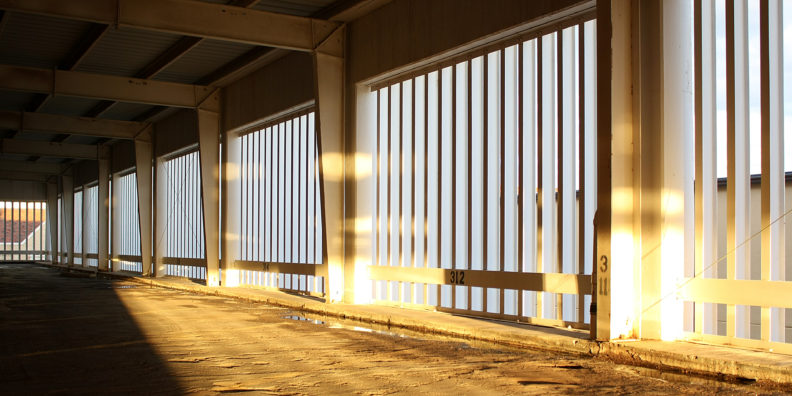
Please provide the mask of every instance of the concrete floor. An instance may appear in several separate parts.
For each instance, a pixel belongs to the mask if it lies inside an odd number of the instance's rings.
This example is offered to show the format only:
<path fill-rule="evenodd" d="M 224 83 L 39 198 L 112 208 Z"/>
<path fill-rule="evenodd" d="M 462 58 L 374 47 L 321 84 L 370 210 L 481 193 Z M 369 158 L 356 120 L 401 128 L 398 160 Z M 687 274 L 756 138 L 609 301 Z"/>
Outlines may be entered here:
<path fill-rule="evenodd" d="M 144 286 L 130 281 L 63 276 L 58 269 L 26 264 L 0 264 L 0 394 L 210 394 L 227 393 L 268 394 L 520 394 L 732 394 L 736 393 L 771 394 L 780 392 L 754 385 L 740 385 L 622 365 L 599 359 L 541 351 L 519 350 L 452 339 L 361 328 L 357 323 L 309 317 L 281 308 L 231 299 Z"/>

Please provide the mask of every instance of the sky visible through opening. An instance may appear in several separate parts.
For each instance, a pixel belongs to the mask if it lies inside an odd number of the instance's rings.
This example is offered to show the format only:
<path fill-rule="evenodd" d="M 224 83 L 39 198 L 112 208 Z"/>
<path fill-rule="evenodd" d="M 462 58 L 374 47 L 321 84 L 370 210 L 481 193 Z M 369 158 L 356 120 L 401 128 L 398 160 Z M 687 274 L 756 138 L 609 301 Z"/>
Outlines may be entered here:
<path fill-rule="evenodd" d="M 748 68 L 749 110 L 750 174 L 761 174 L 761 136 L 760 57 L 759 0 L 748 0 Z M 715 1 L 716 33 L 716 71 L 717 141 L 717 177 L 727 177 L 726 149 L 726 50 L 725 5 L 724 1 Z M 792 138 L 788 132 L 792 130 L 792 2 L 782 1 L 783 13 L 783 80 L 784 148 L 784 168 L 787 172 L 792 171 Z"/>

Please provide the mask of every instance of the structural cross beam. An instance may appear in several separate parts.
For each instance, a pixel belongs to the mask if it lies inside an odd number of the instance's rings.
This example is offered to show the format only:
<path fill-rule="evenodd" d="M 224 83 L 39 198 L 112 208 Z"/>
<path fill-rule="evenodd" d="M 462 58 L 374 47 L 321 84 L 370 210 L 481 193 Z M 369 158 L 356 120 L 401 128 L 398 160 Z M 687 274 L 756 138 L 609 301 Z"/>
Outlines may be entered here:
<path fill-rule="evenodd" d="M 0 89 L 6 90 L 45 93 L 56 95 L 72 96 L 89 98 L 176 107 L 195 108 L 213 92 L 212 88 L 203 86 L 115 76 L 71 71 L 42 69 L 7 65 L 0 65 Z"/>
<path fill-rule="evenodd" d="M 0 160 L 0 173 L 7 173 L 22 172 L 52 175 L 60 174 L 64 169 L 61 164 L 38 162 L 22 161 L 4 160 Z"/>
<path fill-rule="evenodd" d="M 36 131 L 79 135 L 120 139 L 132 139 L 141 131 L 149 125 L 148 123 L 128 121 L 121 121 L 40 113 L 0 111 L 0 129 L 9 129 L 19 131 Z"/>
<path fill-rule="evenodd" d="M 98 157 L 98 146 L 94 145 L 73 144 L 49 142 L 19 140 L 17 139 L 2 139 L 0 142 L 0 153 L 5 154 L 14 154 L 36 156 L 96 160 Z"/>
<path fill-rule="evenodd" d="M 303 51 L 311 51 L 340 25 L 336 22 L 248 9 L 241 7 L 215 4 L 191 0 L 71 0 L 67 2 L 59 0 L 0 0 L 0 9 L 40 14 L 134 28 L 167 32 L 181 35 L 208 38 Z"/>

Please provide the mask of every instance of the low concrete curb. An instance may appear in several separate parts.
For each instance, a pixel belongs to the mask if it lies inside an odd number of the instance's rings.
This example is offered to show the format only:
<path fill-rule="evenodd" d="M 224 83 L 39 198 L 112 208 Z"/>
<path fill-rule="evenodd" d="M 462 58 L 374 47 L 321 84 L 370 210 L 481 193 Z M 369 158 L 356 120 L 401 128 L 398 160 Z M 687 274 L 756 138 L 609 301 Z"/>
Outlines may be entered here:
<path fill-rule="evenodd" d="M 98 275 L 127 280 L 150 286 L 201 294 L 226 297 L 287 308 L 307 313 L 399 328 L 425 333 L 489 342 L 519 348 L 539 349 L 572 354 L 597 356 L 621 363 L 716 377 L 728 380 L 741 380 L 745 379 L 782 384 L 792 384 L 792 356 L 728 347 L 682 342 L 645 341 L 613 342 L 600 342 L 588 340 L 587 333 L 567 330 L 494 321 L 430 311 L 423 311 L 373 305 L 328 304 L 313 299 L 281 292 L 249 288 L 208 287 L 178 278 L 146 278 L 131 274 L 108 272 L 97 272 L 93 269 L 73 268 L 69 271 L 93 272 Z M 44 263 L 57 268 L 67 268 Z"/>

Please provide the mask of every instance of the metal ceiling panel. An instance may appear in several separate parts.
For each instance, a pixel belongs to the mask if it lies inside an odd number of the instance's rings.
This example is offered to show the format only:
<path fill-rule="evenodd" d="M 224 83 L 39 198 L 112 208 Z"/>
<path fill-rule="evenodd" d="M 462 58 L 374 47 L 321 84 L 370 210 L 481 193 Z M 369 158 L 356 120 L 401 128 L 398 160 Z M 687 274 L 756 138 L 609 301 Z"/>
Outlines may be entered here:
<path fill-rule="evenodd" d="M 102 138 L 93 137 L 87 136 L 74 135 L 70 135 L 66 141 L 67 143 L 72 144 L 81 144 L 90 145 L 97 144 Z"/>
<path fill-rule="evenodd" d="M 7 12 L 5 17 L 7 20 L 0 36 L 0 63 L 7 64 L 52 69 L 65 59 L 67 55 L 91 25 L 86 22 L 21 13 Z"/>
<path fill-rule="evenodd" d="M 57 134 L 35 131 L 24 131 L 17 134 L 14 138 L 16 139 L 36 141 L 46 141 L 48 142 L 53 140 L 57 135 Z"/>
<path fill-rule="evenodd" d="M 51 98 L 44 104 L 40 110 L 40 112 L 62 115 L 77 116 L 82 116 L 85 114 L 100 102 L 97 100 L 74 97 L 56 96 Z"/>
<path fill-rule="evenodd" d="M 41 157 L 35 162 L 50 163 L 63 163 L 66 161 L 65 160 L 61 158 L 49 157 Z"/>
<path fill-rule="evenodd" d="M 4 91 L 0 93 L 0 110 L 22 111 L 26 109 L 29 103 L 36 97 L 35 93 Z"/>
<path fill-rule="evenodd" d="M 337 0 L 261 0 L 252 8 L 258 10 L 301 16 L 308 16 L 312 15 L 335 2 Z"/>
<path fill-rule="evenodd" d="M 133 77 L 143 68 L 177 41 L 181 36 L 170 34 L 122 27 L 108 31 L 75 70 L 80 71 L 129 77 Z"/>
<path fill-rule="evenodd" d="M 15 161 L 27 161 L 29 155 L 15 154 L 2 153 L 1 155 L 0 153 L 0 159 L 4 160 Z"/>
<path fill-rule="evenodd" d="M 259 0 L 250 8 L 266 11 L 301 16 L 309 16 L 318 11 L 336 2 L 338 0 Z M 200 1 L 217 4 L 228 4 L 230 0 L 202 0 Z"/>
<path fill-rule="evenodd" d="M 170 65 L 154 78 L 158 80 L 192 84 L 253 48 L 256 46 L 251 45 L 208 39 L 202 41 L 174 63 Z"/>
<path fill-rule="evenodd" d="M 145 104 L 122 102 L 117 102 L 115 104 L 102 114 L 100 118 L 129 121 L 131 120 L 155 106 Z"/>

